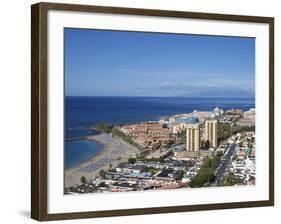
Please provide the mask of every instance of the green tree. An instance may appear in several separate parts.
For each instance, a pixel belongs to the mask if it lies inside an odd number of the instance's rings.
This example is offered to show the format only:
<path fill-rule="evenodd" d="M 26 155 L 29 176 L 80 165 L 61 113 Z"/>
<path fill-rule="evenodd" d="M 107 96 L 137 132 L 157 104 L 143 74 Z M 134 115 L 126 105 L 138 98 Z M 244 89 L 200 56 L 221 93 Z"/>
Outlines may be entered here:
<path fill-rule="evenodd" d="M 87 182 L 87 180 L 85 176 L 81 176 L 80 180 L 82 184 L 88 183 Z"/>
<path fill-rule="evenodd" d="M 98 186 L 99 187 L 105 187 L 106 186 L 104 181 L 103 181 L 99 183 Z"/>
<path fill-rule="evenodd" d="M 203 164 L 201 165 L 200 169 L 197 174 L 191 181 L 188 185 L 192 188 L 198 187 L 202 187 L 206 184 L 212 181 L 215 176 L 214 173 L 220 162 L 221 155 L 218 155 L 213 158 L 205 157 L 204 160 Z"/>
<path fill-rule="evenodd" d="M 165 161 L 165 157 L 160 157 L 159 160 L 160 163 L 164 163 Z"/>
<path fill-rule="evenodd" d="M 128 161 L 128 163 L 133 164 L 137 161 L 136 160 L 135 158 L 129 158 Z"/>
<path fill-rule="evenodd" d="M 232 128 L 231 124 L 227 123 L 220 123 L 219 121 L 218 126 L 218 131 L 217 129 L 218 136 L 218 140 L 219 142 L 223 141 L 227 139 L 231 136 L 233 131 Z"/>
<path fill-rule="evenodd" d="M 216 157 L 220 157 L 219 158 L 223 155 L 222 151 L 217 151 L 216 153 Z"/>
<path fill-rule="evenodd" d="M 117 128 L 115 127 L 113 127 L 112 130 L 112 135 L 122 139 L 124 141 L 139 148 L 139 145 L 136 143 L 134 141 L 131 136 L 129 136 L 125 134 Z"/>
<path fill-rule="evenodd" d="M 104 179 L 105 179 L 106 173 L 102 168 L 99 172 L 100 177 Z"/>
<path fill-rule="evenodd" d="M 95 125 L 95 129 L 100 132 L 107 133 L 108 133 L 112 132 L 113 126 L 114 125 L 102 123 L 98 123 Z"/>
<path fill-rule="evenodd" d="M 255 142 L 255 138 L 253 137 L 251 137 L 251 143 L 254 143 Z"/>

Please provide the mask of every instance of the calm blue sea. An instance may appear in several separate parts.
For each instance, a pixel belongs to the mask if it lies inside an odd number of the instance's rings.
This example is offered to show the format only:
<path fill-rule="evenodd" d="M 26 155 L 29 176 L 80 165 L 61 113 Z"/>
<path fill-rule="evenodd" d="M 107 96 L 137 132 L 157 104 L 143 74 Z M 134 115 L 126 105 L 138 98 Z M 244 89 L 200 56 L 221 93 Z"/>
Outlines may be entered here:
<path fill-rule="evenodd" d="M 81 97 L 67 96 L 65 99 L 65 138 L 81 137 L 89 135 L 88 128 L 98 122 L 102 122 L 114 124 L 132 123 L 151 120 L 157 120 L 161 117 L 174 114 L 191 112 L 194 110 L 208 111 L 213 110 L 216 106 L 223 109 L 228 109 L 237 108 L 245 110 L 255 107 L 255 101 L 253 98 L 249 99 L 243 98 L 200 98 L 178 97 Z M 86 140 L 80 140 L 78 141 L 65 141 L 65 167 L 69 167 L 80 163 L 80 162 L 88 159 L 101 151 L 102 146 L 100 144 Z"/>

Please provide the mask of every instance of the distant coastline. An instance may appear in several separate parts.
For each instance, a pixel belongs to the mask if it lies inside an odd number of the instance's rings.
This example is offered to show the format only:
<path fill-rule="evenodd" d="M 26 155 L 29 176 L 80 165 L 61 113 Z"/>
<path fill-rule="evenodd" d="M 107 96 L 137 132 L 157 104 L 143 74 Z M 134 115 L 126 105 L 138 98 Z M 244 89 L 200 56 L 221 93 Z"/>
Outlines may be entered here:
<path fill-rule="evenodd" d="M 206 97 L 133 97 L 111 96 L 65 96 L 65 138 L 81 136 L 85 136 L 89 133 L 85 132 L 85 127 L 89 127 L 95 125 L 95 123 L 100 122 L 114 124 L 120 124 L 133 123 L 151 120 L 156 120 L 161 117 L 168 116 L 179 113 L 188 113 L 194 110 L 205 111 L 209 111 L 216 107 L 226 110 L 227 109 L 237 108 L 245 110 L 255 107 L 255 98 L 240 98 Z"/>
<path fill-rule="evenodd" d="M 242 99 L 246 99 L 255 100 L 255 98 L 254 96 L 250 97 L 232 97 L 214 96 L 125 96 L 119 95 L 121 96 L 116 95 L 112 96 L 112 95 L 105 96 L 107 95 L 99 95 L 101 96 L 96 95 L 92 96 L 88 95 L 69 95 L 65 95 L 65 97 L 86 97 L 90 98 L 93 97 L 110 98 L 180 98 L 203 99 L 203 98 L 208 99 Z"/>
<path fill-rule="evenodd" d="M 161 118 L 183 113 L 188 113 L 194 110 L 210 111 L 217 106 L 224 109 L 239 108 L 246 110 L 255 106 L 255 100 L 251 98 L 231 98 L 231 100 L 228 98 L 174 97 L 92 97 L 68 96 L 66 99 L 66 109 L 65 141 L 66 145 L 65 152 L 66 155 L 65 160 L 74 160 L 71 163 L 76 165 L 84 162 L 98 155 L 104 150 L 105 146 L 99 142 L 91 140 L 91 144 L 89 141 L 88 136 L 101 134 L 92 132 L 88 129 L 98 121 L 116 125 L 138 123 L 148 121 L 155 121 Z M 77 147 L 89 152 L 82 155 L 78 155 Z M 65 161 L 67 169 L 68 168 L 73 166 L 69 165 L 68 161 Z M 75 139 L 81 140 L 83 141 L 75 141 Z"/>

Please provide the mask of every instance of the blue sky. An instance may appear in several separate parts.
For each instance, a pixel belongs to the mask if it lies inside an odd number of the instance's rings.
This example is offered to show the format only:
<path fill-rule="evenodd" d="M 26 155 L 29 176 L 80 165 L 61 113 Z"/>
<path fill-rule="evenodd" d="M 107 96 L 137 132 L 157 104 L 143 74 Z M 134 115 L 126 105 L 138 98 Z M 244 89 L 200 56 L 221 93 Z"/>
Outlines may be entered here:
<path fill-rule="evenodd" d="M 70 29 L 66 28 L 64 32 L 65 37 L 65 94 L 72 96 L 159 96 L 202 97 L 254 97 L 255 93 L 255 38 L 249 38 L 190 35 L 111 31 L 76 29 Z"/>

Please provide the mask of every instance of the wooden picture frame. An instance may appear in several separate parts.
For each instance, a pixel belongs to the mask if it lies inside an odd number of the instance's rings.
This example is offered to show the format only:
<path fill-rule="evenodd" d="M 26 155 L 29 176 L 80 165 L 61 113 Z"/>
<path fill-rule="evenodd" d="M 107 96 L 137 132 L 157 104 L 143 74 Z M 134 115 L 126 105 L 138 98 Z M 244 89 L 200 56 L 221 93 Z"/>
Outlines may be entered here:
<path fill-rule="evenodd" d="M 32 124 L 31 135 L 32 133 L 31 158 L 31 187 L 31 218 L 41 221 L 67 219 L 75 219 L 101 217 L 137 215 L 163 213 L 211 210 L 234 208 L 240 208 L 270 206 L 274 206 L 274 18 L 268 17 L 215 14 L 177 11 L 156 10 L 148 9 L 126 8 L 80 5 L 48 3 L 39 3 L 31 6 L 31 26 L 32 30 L 31 35 L 32 42 L 31 49 L 31 57 L 32 61 L 31 68 L 31 75 L 32 79 L 31 86 L 31 110 Z M 48 107 L 48 101 L 47 97 L 48 89 L 48 79 L 47 75 L 48 63 L 47 47 L 48 37 L 47 29 L 48 23 L 47 15 L 49 10 L 56 10 L 78 12 L 130 15 L 175 18 L 190 18 L 206 20 L 244 22 L 268 24 L 269 26 L 269 109 L 269 199 L 261 201 L 248 201 L 228 203 L 220 203 L 195 205 L 141 208 L 100 211 L 95 211 L 49 214 L 48 211 L 48 150 L 48 138 L 47 131 L 48 121 L 47 117 Z"/>

